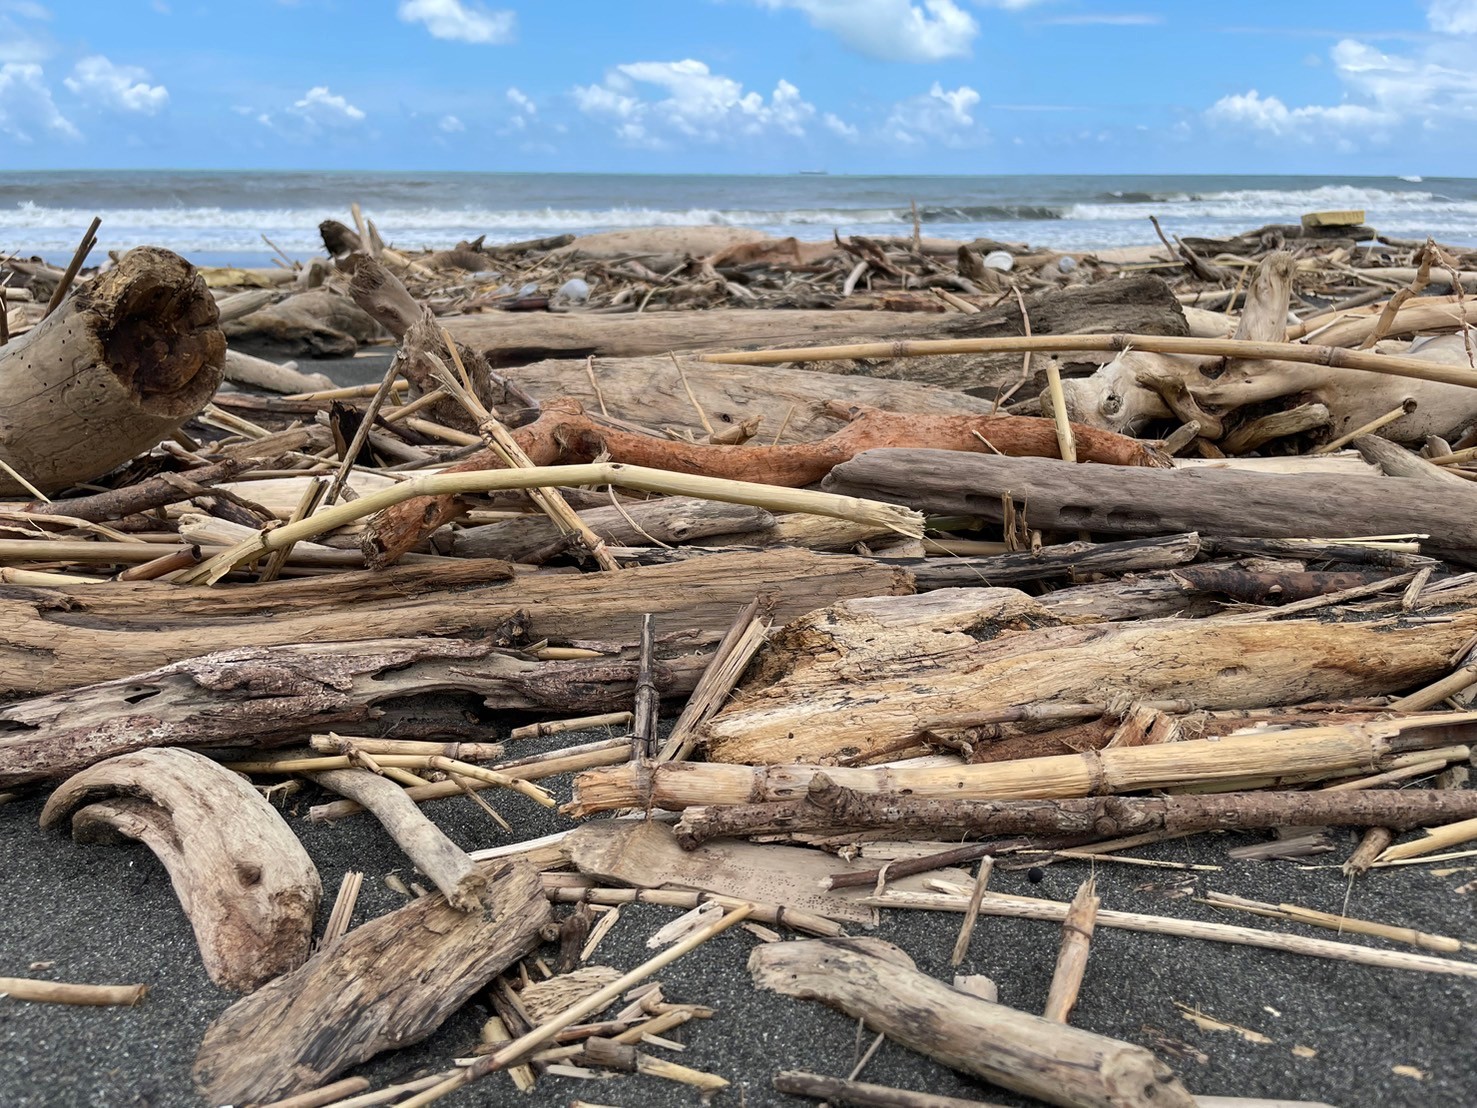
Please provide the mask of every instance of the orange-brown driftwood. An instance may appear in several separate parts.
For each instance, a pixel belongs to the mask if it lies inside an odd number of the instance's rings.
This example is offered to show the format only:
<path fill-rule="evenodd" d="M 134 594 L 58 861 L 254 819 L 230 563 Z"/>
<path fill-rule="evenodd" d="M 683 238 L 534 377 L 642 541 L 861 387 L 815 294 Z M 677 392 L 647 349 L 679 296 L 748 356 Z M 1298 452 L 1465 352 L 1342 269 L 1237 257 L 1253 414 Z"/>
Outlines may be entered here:
<path fill-rule="evenodd" d="M 785 487 L 802 487 L 820 480 L 835 466 L 868 449 L 914 447 L 1056 458 L 1060 455 L 1053 421 L 1035 417 L 916 414 L 896 413 L 868 407 L 848 408 L 833 402 L 832 410 L 849 423 L 837 432 L 815 442 L 769 446 L 693 444 L 608 428 L 585 415 L 577 400 L 562 398 L 545 403 L 539 419 L 511 433 L 535 465 L 585 463 L 606 452 L 611 460 L 647 467 Z M 384 511 L 369 524 L 363 546 L 372 566 L 389 565 L 437 528 L 460 515 L 462 508 L 454 496 L 414 498 Z M 1073 424 L 1080 461 L 1135 466 L 1161 465 L 1159 455 L 1142 443 L 1113 433 Z M 502 465 L 492 450 L 485 450 L 452 467 L 448 471 L 475 471 Z"/>

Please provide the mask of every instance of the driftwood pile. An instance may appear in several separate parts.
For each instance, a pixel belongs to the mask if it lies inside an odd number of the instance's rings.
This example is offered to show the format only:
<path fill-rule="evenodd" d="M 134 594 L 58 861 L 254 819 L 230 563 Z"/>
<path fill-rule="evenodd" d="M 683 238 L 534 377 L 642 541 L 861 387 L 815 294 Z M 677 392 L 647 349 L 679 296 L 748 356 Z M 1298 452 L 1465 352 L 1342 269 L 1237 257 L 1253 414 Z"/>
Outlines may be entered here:
<path fill-rule="evenodd" d="M 827 1004 L 956 1070 L 1057 1105 L 1206 1105 L 1152 1052 L 1068 1024 L 1099 925 L 1473 979 L 1462 940 L 1221 895 L 1215 905 L 1409 944 L 1414 950 L 1112 910 L 1111 882 L 1087 882 L 1072 903 L 992 893 L 991 866 L 1023 858 L 1039 866 L 1217 830 L 1276 832 L 1241 855 L 1275 859 L 1333 850 L 1328 828 L 1362 829 L 1351 876 L 1477 840 L 1477 793 L 1466 788 L 1477 681 L 1477 378 L 1467 299 L 1476 260 L 1432 243 L 1394 243 L 1361 226 L 1272 227 L 1225 241 L 1184 240 L 1128 260 L 919 239 L 743 240 L 661 251 L 613 236 L 410 253 L 388 247 L 356 210 L 357 229 L 325 222 L 326 259 L 268 270 L 197 270 L 164 250 L 135 249 L 93 275 L 71 268 L 7 261 L 0 376 L 0 799 L 51 788 L 41 823 L 85 841 L 139 839 L 165 863 L 214 982 L 244 994 L 205 1033 L 194 1076 L 210 1103 L 427 1104 L 472 1082 L 633 1071 L 716 1092 L 727 1080 L 661 1057 L 662 1033 L 714 1011 L 666 999 L 649 979 L 697 945 L 740 922 L 759 938 L 748 965 L 756 987 Z M 983 979 L 933 980 L 895 946 L 855 935 L 886 908 L 962 913 L 956 967 L 982 915 L 1064 924 L 1045 1016 L 1003 1008 Z M 431 885 L 402 909 L 348 931 L 357 883 L 347 878 L 315 945 L 323 882 L 270 796 L 309 787 L 317 822 L 373 813 Z M 464 853 L 436 826 L 436 799 L 508 790 L 582 821 L 557 837 Z M 500 1013 L 463 1060 L 374 1095 L 345 1071 L 381 1051 L 424 1038 L 476 994 Z M 689 909 L 653 940 L 664 952 L 627 972 L 585 963 L 625 902 Z M 336 388 L 243 350 L 345 355 L 377 342 L 395 351 L 379 386 Z M 965 1104 L 816 1074 L 780 1073 L 778 1091 L 856 1104 Z M 136 1003 L 142 994 L 0 978 L 9 996 L 62 1002 Z M 595 729 L 611 736 L 520 758 L 518 739 Z"/>

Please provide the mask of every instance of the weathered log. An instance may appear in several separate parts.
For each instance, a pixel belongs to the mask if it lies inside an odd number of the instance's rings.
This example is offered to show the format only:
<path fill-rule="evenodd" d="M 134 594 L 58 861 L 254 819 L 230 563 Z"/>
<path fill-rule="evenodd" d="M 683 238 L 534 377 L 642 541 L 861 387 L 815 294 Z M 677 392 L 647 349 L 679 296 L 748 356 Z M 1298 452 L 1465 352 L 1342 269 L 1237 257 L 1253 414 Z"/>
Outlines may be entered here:
<path fill-rule="evenodd" d="M 824 830 L 884 830 L 902 837 L 927 837 L 947 840 L 963 834 L 982 836 L 1093 836 L 1108 839 L 1153 832 L 1179 834 L 1212 830 L 1243 830 L 1290 826 L 1382 826 L 1403 830 L 1477 817 L 1477 792 L 1460 789 L 1225 793 L 1214 795 L 1146 798 L 1109 796 L 1078 799 L 969 801 L 919 798 L 897 793 L 862 794 L 839 785 L 823 772 L 811 778 L 804 798 L 765 804 L 686 808 L 675 828 L 676 841 L 687 850 L 711 839 Z"/>
<path fill-rule="evenodd" d="M 223 988 L 248 992 L 302 964 L 309 954 L 314 918 L 323 891 L 315 867 L 280 815 L 244 779 L 188 749 L 147 749 L 100 762 L 68 779 L 51 795 L 41 814 L 41 827 L 54 830 L 70 817 L 73 836 L 79 842 L 107 842 L 122 837 L 143 841 L 163 863 L 192 926 L 207 974 Z"/>
<path fill-rule="evenodd" d="M 896 413 L 867 408 L 836 413 L 851 422 L 817 442 L 766 446 L 693 444 L 608 428 L 583 413 L 575 401 L 563 398 L 546 404 L 538 420 L 512 432 L 513 438 L 536 466 L 587 462 L 604 455 L 617 462 L 663 470 L 786 487 L 802 487 L 821 480 L 834 466 L 864 450 L 925 447 L 964 452 L 993 450 L 1012 455 L 1060 457 L 1055 427 L 1051 420 L 1013 416 L 936 416 Z M 388 565 L 462 511 L 459 497 L 412 497 L 374 516 L 364 534 L 363 547 L 372 565 Z M 1133 440 L 1077 426 L 1073 431 L 1081 460 L 1133 466 L 1164 466 L 1168 461 L 1154 449 Z M 499 452 L 490 448 L 448 468 L 443 472 L 470 472 L 503 467 Z"/>
<path fill-rule="evenodd" d="M 104 758 L 153 746 L 270 746 L 305 738 L 311 732 L 350 727 L 374 729 L 388 705 L 419 694 L 460 691 L 482 697 L 487 706 L 501 710 L 539 710 L 566 714 L 605 711 L 628 704 L 636 677 L 634 661 L 619 659 L 537 662 L 499 648 L 497 637 L 479 641 L 452 639 L 402 639 L 239 648 L 187 659 L 149 672 L 17 703 L 0 710 L 0 786 L 62 777 Z M 705 659 L 686 655 L 659 666 L 660 687 L 674 695 L 692 690 Z"/>
<path fill-rule="evenodd" d="M 1206 709 L 1246 708 L 1398 692 L 1445 673 L 1451 656 L 1477 626 L 1477 613 L 1464 613 L 1441 625 L 1390 621 L 1337 623 L 1290 619 L 1251 622 L 1167 619 L 1056 627 L 1050 610 L 1012 590 L 983 588 L 906 597 L 856 599 L 809 614 L 772 633 L 745 685 L 720 713 L 700 729 L 710 760 L 757 764 L 875 756 L 898 749 L 937 718 L 953 713 L 1045 701 L 1094 702 L 1105 688 L 1127 699 L 1166 700 L 1183 698 Z"/>
<path fill-rule="evenodd" d="M 1083 574 L 1141 572 L 1186 565 L 1200 554 L 1199 536 L 1192 533 L 1152 539 L 1138 539 L 1112 543 L 1073 542 L 1044 547 L 1038 552 L 1025 551 L 994 556 L 883 560 L 910 570 L 920 591 L 956 587 L 994 586 Z"/>
<path fill-rule="evenodd" d="M 925 450 L 867 452 L 835 467 L 822 486 L 829 491 L 902 503 L 931 514 L 978 516 L 996 523 L 1002 519 L 1001 496 L 1010 495 L 1029 527 L 1044 530 L 1075 530 L 1138 535 L 1195 531 L 1205 536 L 1340 538 L 1380 534 L 1426 534 L 1428 549 L 1469 559 L 1477 545 L 1477 490 L 1453 488 L 1433 497 L 1428 484 L 1398 478 L 1275 474 L 1204 468 L 1168 470 L 1069 464 L 1050 458 L 1029 459 Z"/>
<path fill-rule="evenodd" d="M 1446 713 L 1432 716 L 1141 746 L 991 764 L 944 767 L 847 768 L 794 764 L 752 766 L 717 763 L 666 763 L 642 767 L 626 765 L 588 771 L 575 778 L 574 800 L 565 811 L 581 817 L 626 806 L 682 810 L 695 805 L 749 804 L 797 799 L 807 791 L 815 774 L 823 772 L 842 787 L 868 793 L 907 791 L 919 799 L 995 800 L 1082 797 L 1186 785 L 1298 774 L 1333 774 L 1351 770 L 1377 772 L 1381 761 L 1391 754 L 1469 741 L 1477 713 Z"/>
<path fill-rule="evenodd" d="M 225 325 L 223 331 L 234 344 L 249 343 L 293 355 L 327 357 L 352 355 L 360 345 L 378 334 L 377 323 L 348 298 L 323 288 L 302 292 Z"/>
<path fill-rule="evenodd" d="M 205 1034 L 194 1068 L 195 1083 L 215 1103 L 263 1102 L 316 1087 L 351 1066 L 382 1051 L 421 1041 L 506 967 L 535 948 L 552 913 L 536 872 L 522 863 L 489 863 L 480 866 L 487 878 L 486 908 L 460 913 L 438 895 L 428 896 L 353 930 L 292 973 L 278 979 L 239 1001 L 214 1021 Z"/>
<path fill-rule="evenodd" d="M 734 612 L 758 596 L 773 606 L 776 620 L 788 620 L 843 597 L 883 595 L 913 591 L 908 573 L 866 559 L 793 550 L 711 554 L 700 562 L 626 569 L 617 574 L 528 576 L 497 584 L 509 567 L 501 562 L 401 567 L 383 574 L 363 572 L 211 590 L 186 590 L 154 582 L 104 583 L 76 588 L 0 586 L 0 696 L 30 695 L 125 677 L 216 650 L 224 641 L 243 647 L 358 641 L 385 634 L 484 637 L 523 612 L 532 638 L 578 639 L 620 644 L 635 642 L 642 614 L 651 611 L 665 632 L 718 636 L 728 629 Z"/>
<path fill-rule="evenodd" d="M 684 497 L 670 497 L 584 511 L 579 514 L 593 532 L 613 546 L 642 546 L 657 543 L 682 543 L 705 537 L 745 535 L 774 526 L 774 516 L 760 508 Z M 541 561 L 564 546 L 567 541 L 547 516 L 530 514 L 524 518 L 458 530 L 449 537 L 450 553 L 460 557 L 499 557 L 515 562 Z"/>
<path fill-rule="evenodd" d="M 368 808 L 421 872 L 431 880 L 454 908 L 460 911 L 474 911 L 481 907 L 480 897 L 486 886 L 486 875 L 475 867 L 470 858 L 424 815 L 402 787 L 384 777 L 366 770 L 350 769 L 320 772 L 313 775 L 319 784 Z"/>
<path fill-rule="evenodd" d="M 750 954 L 749 969 L 757 987 L 834 1006 L 892 1040 L 994 1084 L 1070 1108 L 1194 1108 L 1194 1101 L 1171 1070 L 1146 1049 L 1051 1021 L 964 993 L 919 972 L 904 952 L 895 946 L 879 958 L 883 944 L 875 940 L 864 949 L 842 940 L 804 940 L 758 947 Z"/>
<path fill-rule="evenodd" d="M 301 393 L 334 388 L 336 384 L 323 374 L 305 374 L 289 366 L 276 363 L 234 350 L 227 349 L 224 362 L 224 378 L 231 383 L 278 393 Z"/>
<path fill-rule="evenodd" d="M 157 443 L 202 409 L 221 381 L 226 342 L 217 324 L 216 304 L 194 268 L 177 254 L 148 246 L 127 252 L 115 267 L 87 284 L 36 327 L 0 348 L 0 459 L 45 493 L 97 477 Z M 10 477 L 0 473 L 0 494 L 23 491 Z"/>

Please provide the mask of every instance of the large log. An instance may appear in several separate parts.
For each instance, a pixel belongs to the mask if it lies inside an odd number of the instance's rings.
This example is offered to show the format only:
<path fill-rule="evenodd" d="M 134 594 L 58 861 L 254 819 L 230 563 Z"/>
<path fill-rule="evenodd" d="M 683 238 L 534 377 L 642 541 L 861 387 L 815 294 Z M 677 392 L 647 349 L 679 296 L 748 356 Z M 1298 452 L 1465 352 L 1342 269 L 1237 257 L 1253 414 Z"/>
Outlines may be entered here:
<path fill-rule="evenodd" d="M 713 554 L 685 564 L 630 568 L 615 574 L 524 576 L 508 583 L 476 584 L 507 570 L 506 563 L 477 562 L 465 570 L 453 562 L 444 569 L 400 568 L 382 575 L 366 572 L 209 590 L 186 590 L 153 582 L 107 583 L 69 589 L 0 586 L 0 696 L 31 695 L 125 677 L 213 651 L 226 642 L 238 647 L 357 641 L 387 636 L 482 636 L 524 612 L 532 638 L 578 639 L 620 644 L 637 642 L 642 614 L 653 613 L 663 634 L 690 632 L 717 637 L 728 629 L 735 613 L 757 596 L 774 607 L 775 618 L 786 621 L 841 598 L 912 592 L 909 573 L 865 559 L 792 550 Z"/>
<path fill-rule="evenodd" d="M 60 828 L 70 816 L 73 836 L 78 842 L 99 842 L 123 837 L 143 841 L 163 863 L 194 931 L 207 974 L 223 988 L 248 992 L 283 973 L 298 968 L 309 955 L 314 918 L 323 891 L 315 867 L 280 815 L 242 777 L 189 750 L 149 749 L 110 759 L 71 777 L 51 795 L 41 815 L 42 828 Z"/>
<path fill-rule="evenodd" d="M 207 1030 L 194 1066 L 194 1079 L 212 1103 L 262 1103 L 319 1086 L 348 1067 L 383 1051 L 422 1041 L 498 973 L 535 948 L 552 913 L 537 873 L 522 863 L 489 862 L 481 867 L 488 880 L 483 910 L 457 912 L 439 895 L 424 896 L 396 911 L 357 928 L 319 952 L 297 971 L 279 978 L 227 1009 Z"/>
<path fill-rule="evenodd" d="M 127 252 L 114 268 L 85 285 L 35 328 L 0 348 L 0 458 L 45 493 L 95 478 L 156 444 L 203 408 L 221 381 L 226 344 L 218 325 L 216 304 L 195 269 L 174 253 L 148 246 Z M 11 478 L 0 473 L 0 494 L 23 491 Z"/>
<path fill-rule="evenodd" d="M 904 951 L 878 940 L 804 940 L 756 947 L 748 965 L 756 986 L 789 996 L 821 1001 L 842 1011 L 890 1039 L 992 1083 L 1068 1108 L 1194 1108 L 1194 1101 L 1171 1070 L 1146 1049 L 1035 1016 L 956 990 L 918 971 Z"/>
<path fill-rule="evenodd" d="M 1184 699 L 1206 710 L 1248 708 L 1399 692 L 1448 672 L 1449 660 L 1477 627 L 1477 613 L 1464 613 L 1437 625 L 1391 620 L 1339 623 L 1292 619 L 1256 622 L 1169 619 L 1045 628 L 1027 599 L 1007 589 L 961 590 L 952 604 L 945 593 L 848 601 L 803 617 L 773 634 L 756 660 L 754 676 L 701 731 L 711 760 L 755 764 L 867 757 L 897 750 L 938 718 L 968 711 L 1050 701 L 1091 704 L 1108 696 L 1150 700 Z"/>
<path fill-rule="evenodd" d="M 1205 468 L 1168 470 L 1066 463 L 1056 459 L 1025 459 L 934 450 L 865 452 L 834 468 L 822 486 L 828 491 L 901 503 L 930 514 L 978 516 L 996 522 L 1002 518 L 1001 496 L 1010 495 L 1030 528 L 1142 535 L 1195 531 L 1202 535 L 1286 538 L 1344 538 L 1381 534 L 1424 534 L 1426 550 L 1470 560 L 1477 545 L 1477 491 L 1443 486 L 1436 497 L 1427 482 L 1400 478 L 1279 474 Z"/>

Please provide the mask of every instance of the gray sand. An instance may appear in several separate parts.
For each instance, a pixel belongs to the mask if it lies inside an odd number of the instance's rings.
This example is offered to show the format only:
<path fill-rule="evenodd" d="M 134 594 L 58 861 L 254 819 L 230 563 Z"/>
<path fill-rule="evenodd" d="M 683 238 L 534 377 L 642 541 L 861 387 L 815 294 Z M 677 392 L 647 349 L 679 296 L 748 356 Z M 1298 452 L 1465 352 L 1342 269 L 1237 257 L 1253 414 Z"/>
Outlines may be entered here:
<path fill-rule="evenodd" d="M 1336 963 L 1301 956 L 1099 928 L 1074 1025 L 1155 1048 L 1197 1093 L 1319 1100 L 1346 1108 L 1466 1108 L 1477 1103 L 1477 981 Z M 0 1001 L 0 1106 L 199 1106 L 188 1072 L 204 1029 L 232 1000 L 204 976 L 191 934 L 161 865 L 142 847 L 81 846 L 38 829 L 39 797 L 0 808 L 0 842 L 8 863 L 0 890 L 0 974 L 94 983 L 148 982 L 152 992 L 137 1009 L 90 1009 Z M 677 1060 L 732 1080 L 717 1105 L 806 1104 L 774 1093 L 770 1079 L 779 1069 L 800 1068 L 844 1076 L 871 1038 L 839 1012 L 754 990 L 744 967 L 755 937 L 736 929 L 695 951 L 659 975 L 668 998 L 714 1006 L 720 1014 L 673 1033 L 691 1047 Z M 1239 863 L 1225 858 L 1225 849 L 1249 837 L 1204 837 L 1165 844 L 1144 856 L 1225 865 L 1219 874 L 1112 865 L 1098 867 L 1103 907 L 1279 928 L 1286 925 L 1211 910 L 1179 894 L 1188 885 L 1334 911 L 1341 909 L 1347 885 L 1331 864 L 1352 846 L 1352 835 L 1313 869 L 1292 863 Z M 1477 864 L 1455 863 L 1380 871 L 1352 888 L 1348 914 L 1471 939 L 1476 894 L 1455 891 L 1477 879 Z M 306 822 L 312 795 L 298 796 L 284 812 L 319 867 L 330 900 L 346 868 L 367 873 L 355 925 L 405 903 L 382 879 L 392 871 L 410 880 L 410 868 L 377 824 L 364 815 L 327 827 Z M 1058 930 L 1051 924 L 983 918 L 963 971 L 993 976 L 1005 1004 L 1039 1012 L 1054 964 Z M 634 1076 L 603 1082 L 546 1078 L 525 1098 L 497 1075 L 443 1101 L 448 1107 L 504 1104 L 555 1105 L 574 1101 L 653 1108 L 696 1103 L 686 1087 Z M 434 1071 L 470 1049 L 489 1010 L 479 997 L 424 1043 L 379 1058 L 358 1069 L 379 1086 Z M 863 1071 L 865 1080 L 1007 1104 L 1025 1103 L 888 1042 Z M 949 980 L 948 955 L 959 925 L 958 915 L 893 911 L 875 933 L 904 947 L 924 971 Z M 643 941 L 677 910 L 630 905 L 593 960 L 625 970 L 650 956 Z M 469 800 L 438 801 L 434 818 L 468 849 L 498 844 L 508 838 Z M 997 868 L 992 888 L 1068 900 L 1088 871 L 1086 862 L 1050 866 L 1041 886 L 1031 886 L 1023 872 Z M 542 834 L 566 823 L 517 796 L 497 800 L 522 837 Z M 1173 1001 L 1265 1035 L 1271 1042 L 1248 1042 L 1232 1032 L 1204 1032 L 1181 1017 Z M 1395 1066 L 1413 1066 L 1428 1075 L 1424 1082 L 1392 1072 Z M 1307 1060 L 1291 1053 L 1300 1044 L 1318 1052 Z M 556 778 L 551 791 L 566 797 L 569 782 Z"/>

